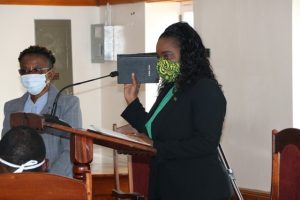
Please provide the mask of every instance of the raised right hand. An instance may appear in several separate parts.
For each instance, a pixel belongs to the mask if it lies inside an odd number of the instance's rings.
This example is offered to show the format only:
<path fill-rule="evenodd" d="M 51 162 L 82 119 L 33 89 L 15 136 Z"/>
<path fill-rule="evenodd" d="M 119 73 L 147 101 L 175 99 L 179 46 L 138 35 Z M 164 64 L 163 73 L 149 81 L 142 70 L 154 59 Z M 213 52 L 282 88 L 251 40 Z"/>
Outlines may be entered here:
<path fill-rule="evenodd" d="M 124 96 L 126 101 L 128 105 L 136 99 L 138 95 L 140 86 L 134 73 L 132 73 L 131 77 L 132 83 L 130 84 L 124 84 Z"/>

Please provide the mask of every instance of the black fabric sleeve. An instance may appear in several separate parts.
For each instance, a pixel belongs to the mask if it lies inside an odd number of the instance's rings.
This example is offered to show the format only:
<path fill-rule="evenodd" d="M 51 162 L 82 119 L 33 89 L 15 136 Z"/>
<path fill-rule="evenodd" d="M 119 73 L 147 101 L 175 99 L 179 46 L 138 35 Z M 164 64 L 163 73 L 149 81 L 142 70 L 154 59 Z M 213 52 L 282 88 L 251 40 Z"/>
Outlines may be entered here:
<path fill-rule="evenodd" d="M 145 110 L 142 104 L 140 103 L 139 98 L 136 98 L 135 100 L 128 105 L 121 115 L 127 122 L 141 133 L 147 133 L 145 126 L 146 123 L 148 118 L 148 114 Z"/>
<path fill-rule="evenodd" d="M 182 140 L 162 141 L 155 141 L 154 146 L 157 150 L 157 156 L 161 157 L 164 159 L 182 159 L 202 157 L 216 152 L 218 144 L 219 144 L 226 110 L 226 101 L 224 96 L 221 90 L 217 84 L 210 80 L 206 79 L 198 82 L 193 89 L 193 96 L 191 104 L 192 108 L 191 115 L 191 120 L 189 124 L 182 124 L 182 126 L 192 126 L 192 131 L 191 136 Z"/>

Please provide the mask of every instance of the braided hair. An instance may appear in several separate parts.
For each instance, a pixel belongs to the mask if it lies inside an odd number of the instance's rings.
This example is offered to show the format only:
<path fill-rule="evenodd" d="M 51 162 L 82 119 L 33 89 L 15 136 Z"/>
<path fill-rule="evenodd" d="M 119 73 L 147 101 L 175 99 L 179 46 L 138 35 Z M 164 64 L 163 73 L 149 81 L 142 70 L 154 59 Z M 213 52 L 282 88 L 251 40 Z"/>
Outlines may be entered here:
<path fill-rule="evenodd" d="M 218 84 L 208 59 L 206 50 L 199 35 L 188 23 L 184 22 L 179 22 L 173 24 L 166 28 L 164 32 L 160 36 L 159 38 L 174 38 L 178 43 L 180 50 L 180 74 L 177 78 L 175 82 L 176 86 L 176 92 L 183 90 L 184 86 L 191 84 L 193 84 L 198 80 L 202 78 L 206 78 L 214 80 Z M 162 82 L 159 88 L 162 88 L 168 83 Z"/>

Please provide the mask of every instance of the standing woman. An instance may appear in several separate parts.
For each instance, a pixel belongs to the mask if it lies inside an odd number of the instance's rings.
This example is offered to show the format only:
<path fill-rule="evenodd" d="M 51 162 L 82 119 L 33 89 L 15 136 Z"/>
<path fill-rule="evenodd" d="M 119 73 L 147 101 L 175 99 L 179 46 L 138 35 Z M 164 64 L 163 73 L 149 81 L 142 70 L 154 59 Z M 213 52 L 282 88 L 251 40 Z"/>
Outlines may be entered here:
<path fill-rule="evenodd" d="M 153 146 L 157 149 L 157 153 L 150 161 L 149 200 L 223 200 L 230 199 L 231 192 L 229 179 L 218 157 L 217 147 L 220 141 L 223 123 L 226 111 L 226 100 L 211 68 L 210 63 L 205 54 L 205 49 L 200 37 L 194 29 L 184 22 L 179 22 L 169 26 L 161 35 L 157 43 L 156 50 L 159 60 L 156 67 L 161 78 L 157 100 L 148 114 L 138 99 L 139 85 L 134 73 L 132 77 L 132 84 L 124 85 L 124 95 L 128 105 L 122 115 L 133 127 L 153 140 Z"/>

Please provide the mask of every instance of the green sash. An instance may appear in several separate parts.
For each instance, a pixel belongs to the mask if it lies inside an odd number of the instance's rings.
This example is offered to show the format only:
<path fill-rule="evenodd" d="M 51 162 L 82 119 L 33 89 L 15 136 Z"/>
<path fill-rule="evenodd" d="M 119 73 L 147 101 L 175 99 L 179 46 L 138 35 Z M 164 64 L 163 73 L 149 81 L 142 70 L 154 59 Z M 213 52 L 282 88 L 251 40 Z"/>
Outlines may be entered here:
<path fill-rule="evenodd" d="M 172 97 L 173 96 L 173 92 L 174 86 L 173 86 L 164 97 L 160 103 L 151 117 L 145 125 L 147 131 L 150 138 L 152 139 L 152 131 L 151 126 L 152 128 L 152 123 L 158 114 L 168 102 Z"/>

